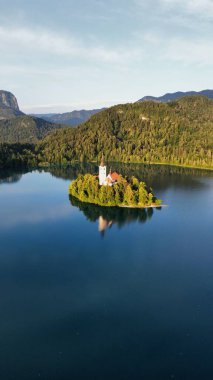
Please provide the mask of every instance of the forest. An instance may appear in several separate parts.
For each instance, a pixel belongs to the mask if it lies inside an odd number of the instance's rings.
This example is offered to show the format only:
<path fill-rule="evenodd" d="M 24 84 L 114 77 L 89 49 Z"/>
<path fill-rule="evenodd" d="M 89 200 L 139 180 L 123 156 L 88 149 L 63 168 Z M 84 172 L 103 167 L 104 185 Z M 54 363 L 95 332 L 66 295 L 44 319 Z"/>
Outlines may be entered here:
<path fill-rule="evenodd" d="M 95 161 L 99 160 L 103 151 L 107 161 L 146 163 L 166 163 L 187 166 L 213 168 L 213 101 L 203 97 L 190 97 L 164 104 L 150 101 L 139 103 L 120 105 L 113 107 L 95 115 L 88 121 L 75 129 L 66 129 L 58 130 L 47 136 L 38 146 L 39 160 L 51 163 L 57 162 L 65 164 L 71 161 Z"/>
<path fill-rule="evenodd" d="M 0 144 L 0 168 L 4 168 L 25 167 L 33 167 L 38 165 L 37 156 L 35 152 L 35 146 L 32 144 L 21 144 L 18 143 L 14 144 Z"/>
<path fill-rule="evenodd" d="M 86 122 L 75 128 L 63 128 L 53 131 L 37 143 L 23 146 L 15 144 L 11 146 L 5 144 L 0 146 L 0 165 L 4 166 L 20 162 L 30 164 L 35 163 L 43 165 L 58 164 L 62 165 L 77 162 L 98 162 L 103 152 L 107 162 L 138 163 L 157 163 L 213 169 L 213 100 L 200 96 L 193 96 L 166 103 L 148 101 L 114 106 L 94 115 Z M 5 149 L 9 151 L 9 156 L 5 155 Z"/>
<path fill-rule="evenodd" d="M 26 115 L 16 117 L 12 117 L 7 119 L 2 119 L 2 108 L 0 108 L 0 143 L 14 144 L 18 143 L 23 144 L 34 144 L 38 143 L 38 141 L 43 139 L 46 135 L 56 129 L 65 127 L 61 124 L 57 124 L 53 123 L 34 117 Z"/>
<path fill-rule="evenodd" d="M 91 203 L 102 206 L 119 206 L 140 207 L 161 206 L 161 200 L 157 199 L 152 192 L 152 190 L 147 188 L 146 184 L 144 182 L 140 182 L 136 177 L 125 178 L 120 175 L 117 183 L 112 186 L 100 186 L 99 181 L 97 176 L 89 174 L 83 175 L 80 174 L 77 179 L 72 182 L 69 188 L 69 194 L 75 197 L 79 200 L 83 202 Z"/>

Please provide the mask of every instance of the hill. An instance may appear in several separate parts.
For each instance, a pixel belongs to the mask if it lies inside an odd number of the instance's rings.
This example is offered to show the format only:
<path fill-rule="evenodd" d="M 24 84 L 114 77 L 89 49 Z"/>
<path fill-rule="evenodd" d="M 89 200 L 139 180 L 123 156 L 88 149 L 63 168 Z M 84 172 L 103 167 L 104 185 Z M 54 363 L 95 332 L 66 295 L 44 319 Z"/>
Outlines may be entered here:
<path fill-rule="evenodd" d="M 152 101 L 163 102 L 167 102 L 179 99 L 180 98 L 188 96 L 198 96 L 196 95 L 206 96 L 210 99 L 213 99 L 213 90 L 204 90 L 199 92 L 193 91 L 184 92 L 166 93 L 165 95 L 158 97 L 150 96 L 146 96 L 139 100 L 138 100 L 139 102 L 146 101 Z"/>
<path fill-rule="evenodd" d="M 0 90 L 0 107 L 2 106 L 11 108 L 15 110 L 19 111 L 19 108 L 18 103 L 16 98 L 13 94 L 9 92 L 4 90 Z"/>
<path fill-rule="evenodd" d="M 24 113 L 20 111 L 16 97 L 11 93 L 7 91 L 1 90 L 0 93 L 0 143 L 14 144 L 18 143 L 27 144 L 36 144 L 40 140 L 44 138 L 47 134 L 55 129 L 64 127 L 64 125 L 59 124 L 55 124 L 38 118 L 25 115 Z"/>
<path fill-rule="evenodd" d="M 1 90 L 0 91 L 0 120 L 3 120 L 11 118 L 18 116 L 24 115 L 19 109 L 18 103 L 16 97 L 11 93 L 7 91 Z"/>
<path fill-rule="evenodd" d="M 152 163 L 165 163 L 198 167 L 206 167 L 213 168 L 213 101 L 201 96 L 184 97 L 176 102 L 160 103 L 149 101 L 115 106 L 105 110 L 93 116 L 85 123 L 74 129 L 67 128 L 53 132 L 49 135 L 38 145 L 39 155 L 39 160 L 51 163 L 66 163 L 72 161 L 91 161 L 99 159 L 103 152 L 108 161 Z"/>
<path fill-rule="evenodd" d="M 0 120 L 0 143 L 6 143 L 10 144 L 21 143 L 26 144 L 24 143 L 34 144 L 43 138 L 50 132 L 57 128 L 65 127 L 63 125 L 55 124 L 45 121 L 41 119 L 25 115 L 23 116 L 9 118 L 4 120 Z"/>
<path fill-rule="evenodd" d="M 0 142 L 0 163 L 1 173 L 3 172 L 2 169 L 8 168 L 12 168 L 14 169 L 15 167 L 19 168 L 23 166 L 24 168 L 34 166 L 38 165 L 37 164 L 37 160 L 35 151 L 35 147 L 34 145 L 26 144 L 1 144 Z"/>
<path fill-rule="evenodd" d="M 22 116 L 25 114 L 20 111 L 9 107 L 4 106 L 0 106 L 0 121 L 3 120 L 14 118 L 18 116 Z"/>
<path fill-rule="evenodd" d="M 86 110 L 74 111 L 65 113 L 47 114 L 38 114 L 32 115 L 40 118 L 53 123 L 60 123 L 65 125 L 76 126 L 86 121 L 93 115 L 97 113 L 102 111 L 104 109 L 95 109 L 93 110 Z"/>

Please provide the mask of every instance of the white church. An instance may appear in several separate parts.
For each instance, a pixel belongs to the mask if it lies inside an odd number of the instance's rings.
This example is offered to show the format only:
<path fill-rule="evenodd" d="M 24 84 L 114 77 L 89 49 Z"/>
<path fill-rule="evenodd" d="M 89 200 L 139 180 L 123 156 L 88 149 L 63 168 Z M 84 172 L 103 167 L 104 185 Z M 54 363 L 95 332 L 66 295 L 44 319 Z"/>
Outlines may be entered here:
<path fill-rule="evenodd" d="M 102 186 L 113 186 L 117 181 L 119 177 L 119 174 L 116 172 L 112 172 L 111 169 L 108 175 L 107 174 L 107 170 L 106 166 L 104 162 L 104 158 L 102 154 L 101 164 L 100 162 L 99 171 L 99 185 Z"/>

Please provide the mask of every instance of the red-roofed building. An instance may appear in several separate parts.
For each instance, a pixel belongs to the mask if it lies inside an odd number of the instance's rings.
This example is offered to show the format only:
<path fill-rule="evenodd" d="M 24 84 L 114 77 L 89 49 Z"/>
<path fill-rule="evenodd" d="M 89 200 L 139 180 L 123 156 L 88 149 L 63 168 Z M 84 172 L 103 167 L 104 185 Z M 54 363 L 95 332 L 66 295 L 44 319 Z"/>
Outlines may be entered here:
<path fill-rule="evenodd" d="M 107 185 L 111 186 L 116 183 L 119 177 L 119 174 L 116 172 L 111 172 L 111 169 L 110 172 L 108 175 L 106 179 Z"/>
<path fill-rule="evenodd" d="M 102 154 L 101 164 L 100 162 L 99 171 L 99 184 L 102 185 L 106 185 L 111 186 L 115 184 L 118 180 L 120 176 L 117 172 L 112 172 L 111 169 L 108 175 L 106 175 L 106 166 L 104 163 L 104 158 Z"/>
<path fill-rule="evenodd" d="M 119 177 L 119 174 L 116 172 L 111 173 L 109 174 L 112 180 L 113 181 L 117 181 Z"/>

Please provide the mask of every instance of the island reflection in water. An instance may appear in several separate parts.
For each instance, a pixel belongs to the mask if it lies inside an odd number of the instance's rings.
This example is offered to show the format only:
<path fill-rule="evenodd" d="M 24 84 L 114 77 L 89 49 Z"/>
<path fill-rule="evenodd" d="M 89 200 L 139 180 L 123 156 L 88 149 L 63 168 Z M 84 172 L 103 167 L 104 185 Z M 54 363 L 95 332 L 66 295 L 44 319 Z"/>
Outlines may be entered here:
<path fill-rule="evenodd" d="M 144 223 L 152 218 L 154 212 L 153 208 L 142 209 L 138 208 L 133 208 L 111 207 L 106 207 L 79 201 L 78 199 L 70 195 L 69 197 L 71 205 L 78 208 L 85 216 L 89 221 L 94 222 L 98 221 L 98 229 L 101 235 L 104 236 L 106 230 L 111 228 L 113 225 L 117 225 L 120 228 L 129 223 L 136 221 L 140 223 Z M 157 210 L 161 210 L 161 207 L 158 207 Z"/>

